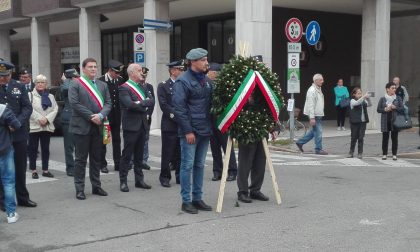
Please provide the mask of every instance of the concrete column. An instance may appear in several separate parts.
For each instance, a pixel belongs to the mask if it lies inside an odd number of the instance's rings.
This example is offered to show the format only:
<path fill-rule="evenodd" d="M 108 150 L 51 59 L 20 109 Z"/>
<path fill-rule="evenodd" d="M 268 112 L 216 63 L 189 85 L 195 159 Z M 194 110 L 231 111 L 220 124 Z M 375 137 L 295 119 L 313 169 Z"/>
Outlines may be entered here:
<path fill-rule="evenodd" d="M 89 13 L 85 8 L 81 8 L 79 16 L 79 33 L 80 55 L 80 69 L 83 60 L 89 57 L 93 58 L 97 61 L 98 73 L 98 77 L 102 74 L 101 53 L 101 41 L 100 18 L 100 14 L 95 14 Z"/>
<path fill-rule="evenodd" d="M 169 78 L 168 69 L 166 65 L 169 63 L 170 57 L 170 34 L 168 31 L 152 30 L 145 30 L 146 51 L 145 52 L 145 64 L 150 70 L 146 81 L 154 86 L 156 101 L 155 109 L 152 118 L 152 123 L 151 128 L 153 129 L 160 128 L 161 117 L 162 113 L 158 104 L 156 93 L 157 87 L 159 83 Z M 144 18 L 147 19 L 169 21 L 169 2 L 165 1 L 150 0 L 146 0 L 144 4 Z"/>
<path fill-rule="evenodd" d="M 374 91 L 376 95 L 375 97 L 371 99 L 373 106 L 368 109 L 370 120 L 368 127 L 370 129 L 380 129 L 380 116 L 376 111 L 378 101 L 385 91 L 385 85 L 389 80 L 389 58 L 390 36 L 390 12 L 391 0 L 364 0 L 363 3 L 362 39 L 361 86 L 363 91 Z"/>
<path fill-rule="evenodd" d="M 34 17 L 31 22 L 31 54 L 32 72 L 33 78 L 40 74 L 45 75 L 49 83 L 48 85 L 51 85 L 51 77 L 50 44 L 50 40 L 49 23 L 45 22 L 40 22 Z"/>
<path fill-rule="evenodd" d="M 7 61 L 10 61 L 11 59 L 11 48 L 10 41 L 9 30 L 7 29 L 3 29 L 1 30 L 0 31 L 0 58 L 2 58 Z"/>
<path fill-rule="evenodd" d="M 240 53 L 239 45 L 243 42 L 249 43 L 249 50 L 248 54 L 252 56 L 257 55 L 262 55 L 264 63 L 266 63 L 271 69 L 272 63 L 272 0 L 236 0 L 236 17 L 235 21 L 236 45 L 236 54 Z"/>

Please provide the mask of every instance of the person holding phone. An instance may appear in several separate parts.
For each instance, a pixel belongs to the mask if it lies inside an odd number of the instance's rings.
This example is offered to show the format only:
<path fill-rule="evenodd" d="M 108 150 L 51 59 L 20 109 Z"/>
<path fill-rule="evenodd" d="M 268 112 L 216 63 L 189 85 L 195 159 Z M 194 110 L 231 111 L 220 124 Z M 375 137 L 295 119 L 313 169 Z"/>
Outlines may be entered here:
<path fill-rule="evenodd" d="M 351 131 L 351 139 L 350 150 L 347 158 L 353 158 L 356 142 L 358 142 L 358 158 L 361 159 L 363 154 L 363 147 L 366 125 L 369 121 L 368 113 L 366 108 L 372 105 L 370 99 L 370 92 L 369 92 L 362 96 L 362 92 L 359 87 L 355 87 L 351 93 L 352 98 L 350 102 L 350 111 L 349 116 Z"/>

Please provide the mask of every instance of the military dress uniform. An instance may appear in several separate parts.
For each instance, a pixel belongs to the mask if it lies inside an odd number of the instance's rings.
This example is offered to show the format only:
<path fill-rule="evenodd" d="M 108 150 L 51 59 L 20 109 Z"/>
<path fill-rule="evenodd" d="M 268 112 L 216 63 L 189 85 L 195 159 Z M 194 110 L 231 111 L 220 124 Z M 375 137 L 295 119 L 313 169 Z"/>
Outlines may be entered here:
<path fill-rule="evenodd" d="M 119 166 L 121 155 L 121 138 L 120 134 L 121 122 L 121 114 L 119 98 L 119 86 L 126 82 L 124 80 L 121 76 L 119 76 L 113 80 L 110 75 L 107 73 L 98 79 L 108 84 L 107 85 L 110 95 L 112 105 L 111 110 L 107 117 L 109 121 L 111 129 L 111 134 L 114 164 L 114 168 L 117 172 L 119 170 Z M 105 143 L 102 148 L 101 161 L 101 168 L 102 172 L 108 172 L 107 167 L 106 155 L 107 149 Z M 113 71 L 120 72 L 123 70 L 124 66 L 123 64 L 112 59 L 109 63 L 110 67 Z"/>
<path fill-rule="evenodd" d="M 36 207 L 36 203 L 30 200 L 28 191 L 26 187 L 27 152 L 27 143 L 29 136 L 29 131 L 28 124 L 30 116 L 32 112 L 32 106 L 29 100 L 28 93 L 25 86 L 10 78 L 10 81 L 5 85 L 0 85 L 0 104 L 6 104 L 8 108 L 10 108 L 22 125 L 20 129 L 16 130 L 12 134 L 14 153 L 16 184 L 15 183 L 16 191 L 16 196 L 18 205 L 30 207 Z M 10 71 L 10 69 L 14 67 L 13 64 L 4 61 L 0 61 L 0 73 L 4 76 L 5 71 Z M 3 198 L 4 196 L 2 184 L 0 187 L 0 205 L 3 205 Z"/>
<path fill-rule="evenodd" d="M 174 110 L 172 103 L 172 97 L 174 93 L 173 89 L 174 81 L 170 78 L 167 80 L 159 84 L 157 90 L 157 94 L 159 102 L 160 107 L 162 111 L 161 128 L 162 141 L 161 158 L 161 172 L 159 178 L 160 182 L 163 186 L 167 187 L 171 178 L 170 162 L 175 169 L 176 183 L 179 184 L 180 153 L 180 141 L 178 135 L 178 127 L 177 123 L 175 119 Z"/>

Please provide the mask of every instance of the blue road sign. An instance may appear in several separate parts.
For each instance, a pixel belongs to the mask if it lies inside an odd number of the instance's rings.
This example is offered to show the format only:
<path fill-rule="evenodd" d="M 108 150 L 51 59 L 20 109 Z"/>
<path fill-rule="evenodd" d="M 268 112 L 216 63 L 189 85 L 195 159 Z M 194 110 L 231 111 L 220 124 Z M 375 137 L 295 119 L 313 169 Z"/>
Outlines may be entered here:
<path fill-rule="evenodd" d="M 145 63 L 145 53 L 143 52 L 135 52 L 134 55 L 135 63 L 141 64 Z"/>
<path fill-rule="evenodd" d="M 144 19 L 143 24 L 144 29 L 164 29 L 169 30 L 172 28 L 173 24 L 172 22 L 168 21 L 154 20 L 148 19 Z"/>
<path fill-rule="evenodd" d="M 312 21 L 307 25 L 306 30 L 306 35 L 305 35 L 307 43 L 310 45 L 314 45 L 318 43 L 319 39 L 320 39 L 321 31 L 319 23 L 316 21 Z"/>

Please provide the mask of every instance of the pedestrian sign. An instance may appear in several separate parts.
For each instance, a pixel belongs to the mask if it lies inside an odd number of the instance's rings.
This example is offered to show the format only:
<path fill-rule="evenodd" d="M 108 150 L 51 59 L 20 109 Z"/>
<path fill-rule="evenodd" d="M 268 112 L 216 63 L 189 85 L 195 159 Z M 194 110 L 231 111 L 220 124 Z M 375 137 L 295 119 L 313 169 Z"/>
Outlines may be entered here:
<path fill-rule="evenodd" d="M 316 45 L 318 42 L 320 38 L 321 32 L 320 27 L 317 21 L 312 21 L 307 25 L 306 30 L 306 39 L 308 44 L 311 45 Z"/>

